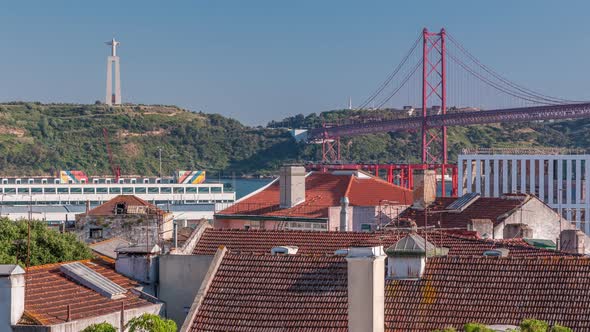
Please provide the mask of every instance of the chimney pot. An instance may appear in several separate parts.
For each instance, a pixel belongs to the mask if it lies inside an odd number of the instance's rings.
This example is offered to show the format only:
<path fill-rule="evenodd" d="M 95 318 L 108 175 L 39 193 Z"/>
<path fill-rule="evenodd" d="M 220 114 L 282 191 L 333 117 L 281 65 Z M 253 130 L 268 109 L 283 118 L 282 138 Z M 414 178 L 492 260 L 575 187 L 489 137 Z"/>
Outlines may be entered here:
<path fill-rule="evenodd" d="M 280 191 L 280 208 L 291 208 L 305 201 L 305 182 L 306 172 L 304 166 L 285 166 L 280 169 L 279 181 Z"/>
<path fill-rule="evenodd" d="M 574 229 L 569 229 L 567 230 L 563 230 L 560 235 L 560 250 L 565 252 L 577 254 L 585 254 L 585 242 L 586 236 L 582 231 Z"/>
<path fill-rule="evenodd" d="M 436 197 L 436 174 L 434 170 L 415 170 L 414 172 L 413 205 L 412 207 L 416 209 L 423 210 L 435 201 Z"/>
<path fill-rule="evenodd" d="M 385 257 L 382 245 L 375 247 L 364 247 L 360 248 L 354 247 L 349 249 L 347 257 L 348 285 L 348 330 L 354 332 L 380 332 L 384 331 L 384 309 Z"/>
<path fill-rule="evenodd" d="M 348 197 L 342 197 L 341 200 L 340 222 L 340 230 L 343 231 L 348 231 L 349 229 L 349 213 L 348 209 L 349 205 L 349 201 Z"/>
<path fill-rule="evenodd" d="M 12 325 L 16 325 L 24 313 L 25 295 L 25 272 L 19 265 L 0 265 L 0 331 L 12 331 Z"/>

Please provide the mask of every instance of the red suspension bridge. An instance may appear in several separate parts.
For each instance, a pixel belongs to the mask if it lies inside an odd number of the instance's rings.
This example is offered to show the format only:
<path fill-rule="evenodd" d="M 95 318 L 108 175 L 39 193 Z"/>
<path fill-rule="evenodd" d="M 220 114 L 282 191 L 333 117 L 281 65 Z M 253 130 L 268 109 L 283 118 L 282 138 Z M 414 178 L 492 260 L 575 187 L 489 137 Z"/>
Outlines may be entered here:
<path fill-rule="evenodd" d="M 590 103 L 558 98 L 540 93 L 510 81 L 481 62 L 443 29 L 436 33 L 430 32 L 425 28 L 401 61 L 382 83 L 358 108 L 381 109 L 389 103 L 402 102 L 406 105 L 422 105 L 417 110 L 419 115 L 402 118 L 329 124 L 308 131 L 308 140 L 322 143 L 322 163 L 308 165 L 308 169 L 363 169 L 373 171 L 378 175 L 384 169 L 388 181 L 409 188 L 413 187 L 412 173 L 414 169 L 434 169 L 443 179 L 452 178 L 452 195 L 457 194 L 457 166 L 448 162 L 447 127 L 494 123 L 583 118 L 590 117 Z M 396 131 L 419 131 L 421 135 L 421 164 L 382 164 L 342 163 L 340 149 L 341 137 L 352 137 L 360 135 Z M 444 179 L 441 188 L 442 196 L 446 191 Z M 449 104 L 453 105 L 451 113 L 448 108 Z M 453 86 L 448 92 L 448 83 Z M 474 104 L 482 107 L 473 108 Z"/>

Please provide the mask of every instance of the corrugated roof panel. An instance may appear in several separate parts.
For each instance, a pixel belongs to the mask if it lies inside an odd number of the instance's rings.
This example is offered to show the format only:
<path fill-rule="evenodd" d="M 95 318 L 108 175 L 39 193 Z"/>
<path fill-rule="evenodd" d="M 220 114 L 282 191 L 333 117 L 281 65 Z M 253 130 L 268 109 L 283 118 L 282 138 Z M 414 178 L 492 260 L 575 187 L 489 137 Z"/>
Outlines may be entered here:
<path fill-rule="evenodd" d="M 102 275 L 79 262 L 70 263 L 61 265 L 60 271 L 70 278 L 84 286 L 89 288 L 98 293 L 110 299 L 117 299 L 124 298 L 127 290 Z"/>

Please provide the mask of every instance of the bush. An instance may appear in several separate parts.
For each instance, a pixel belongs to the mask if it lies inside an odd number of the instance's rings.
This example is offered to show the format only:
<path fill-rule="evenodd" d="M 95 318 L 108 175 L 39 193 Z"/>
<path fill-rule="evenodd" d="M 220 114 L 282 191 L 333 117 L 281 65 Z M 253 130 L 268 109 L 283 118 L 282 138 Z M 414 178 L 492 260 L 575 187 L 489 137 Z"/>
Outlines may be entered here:
<path fill-rule="evenodd" d="M 110 324 L 105 322 L 97 324 L 93 324 L 87 327 L 80 332 L 116 332 L 117 329 Z"/>
<path fill-rule="evenodd" d="M 476 323 L 472 322 L 464 325 L 464 331 L 467 332 L 493 332 L 493 330 L 489 328 L 485 325 L 484 324 Z"/>
<path fill-rule="evenodd" d="M 432 332 L 456 332 L 456 329 L 453 327 L 447 327 L 441 330 L 436 330 Z"/>
<path fill-rule="evenodd" d="M 533 319 L 525 319 L 519 325 L 522 332 L 545 332 L 549 331 L 549 325 L 547 322 L 539 320 Z"/>
<path fill-rule="evenodd" d="M 176 323 L 169 319 L 164 319 L 157 315 L 151 314 L 146 313 L 138 317 L 133 318 L 127 323 L 125 327 L 128 332 L 176 332 L 177 328 Z"/>
<path fill-rule="evenodd" d="M 551 328 L 550 332 L 573 332 L 573 329 L 563 326 L 556 324 Z"/>

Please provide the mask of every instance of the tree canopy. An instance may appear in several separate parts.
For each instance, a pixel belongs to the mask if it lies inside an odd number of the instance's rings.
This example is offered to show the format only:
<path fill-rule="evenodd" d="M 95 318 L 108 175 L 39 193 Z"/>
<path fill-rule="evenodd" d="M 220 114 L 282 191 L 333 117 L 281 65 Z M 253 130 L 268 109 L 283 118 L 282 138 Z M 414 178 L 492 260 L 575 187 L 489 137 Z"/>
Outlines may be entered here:
<path fill-rule="evenodd" d="M 126 324 L 126 328 L 128 332 L 176 332 L 177 328 L 176 324 L 173 320 L 161 318 L 160 316 L 146 313 L 138 317 L 133 318 Z"/>
<path fill-rule="evenodd" d="M 30 239 L 30 265 L 33 266 L 60 262 L 87 259 L 92 257 L 91 250 L 83 243 L 78 240 L 74 234 L 67 233 L 63 234 L 55 230 L 49 228 L 44 222 L 38 221 L 30 221 L 31 234 Z M 12 221 L 6 218 L 0 218 L 0 264 L 17 264 L 26 265 L 28 229 L 28 221 Z"/>

